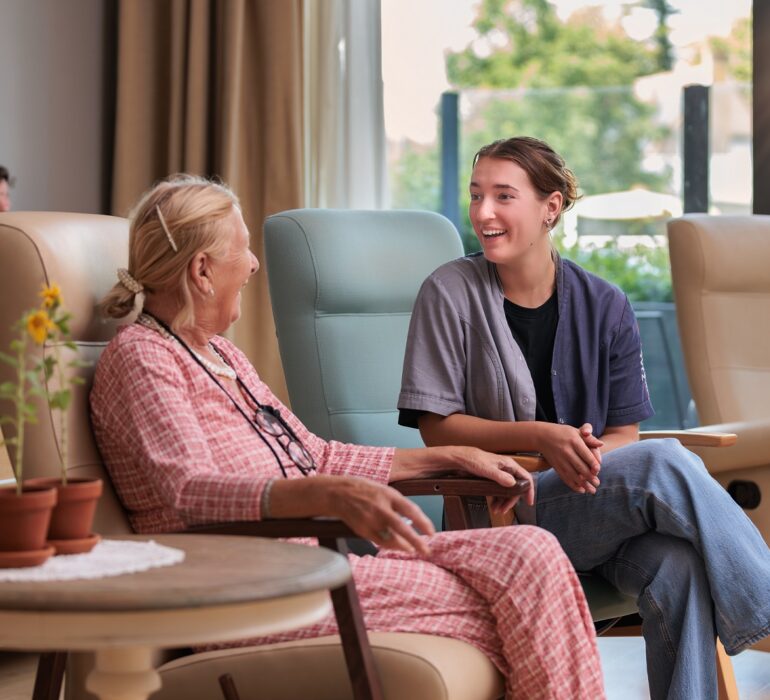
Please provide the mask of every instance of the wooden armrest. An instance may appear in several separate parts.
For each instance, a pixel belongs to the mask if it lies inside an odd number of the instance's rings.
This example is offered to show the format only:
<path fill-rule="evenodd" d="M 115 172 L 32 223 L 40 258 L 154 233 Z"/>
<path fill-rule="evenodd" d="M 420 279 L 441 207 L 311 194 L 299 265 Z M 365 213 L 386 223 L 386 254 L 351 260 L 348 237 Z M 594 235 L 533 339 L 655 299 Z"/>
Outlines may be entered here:
<path fill-rule="evenodd" d="M 660 431 L 642 431 L 639 436 L 640 440 L 645 439 L 673 438 L 678 439 L 683 446 L 688 447 L 692 446 L 697 447 L 728 447 L 734 445 L 738 439 L 736 433 L 710 432 L 700 432 L 688 430 L 662 430 Z"/>
<path fill-rule="evenodd" d="M 468 504 L 464 497 L 486 497 L 488 504 L 494 496 L 511 497 L 525 493 L 530 486 L 527 480 L 517 480 L 513 487 L 505 487 L 491 480 L 472 477 L 455 477 L 451 478 L 425 479 L 413 479 L 394 482 L 389 484 L 405 496 L 436 495 L 444 496 L 445 516 L 445 529 L 452 530 L 468 529 L 471 525 L 471 518 Z M 509 522 L 499 523 L 492 517 L 493 524 L 509 524 Z"/>
<path fill-rule="evenodd" d="M 500 453 L 514 458 L 519 465 L 527 471 L 531 473 L 534 472 L 544 471 L 551 468 L 550 464 L 546 461 L 544 457 L 538 453 L 525 453 L 510 452 L 506 453 Z"/>
<path fill-rule="evenodd" d="M 450 496 L 477 496 L 481 497 L 496 496 L 506 496 L 510 497 L 524 493 L 528 489 L 529 483 L 525 480 L 518 480 L 514 486 L 507 487 L 490 480 L 472 477 L 453 477 L 451 478 L 425 479 L 411 479 L 393 482 L 389 485 L 404 495 L 409 496 L 431 495 Z"/>
<path fill-rule="evenodd" d="M 357 537 L 355 533 L 342 521 L 330 518 L 308 518 L 306 519 L 278 519 L 259 521 L 242 521 L 206 524 L 193 526 L 185 531 L 191 534 L 210 534 L 252 536 L 272 538 L 315 537 L 323 539 Z"/>
<path fill-rule="evenodd" d="M 770 417 L 761 417 L 753 420 L 741 421 L 701 426 L 686 432 L 695 434 L 702 433 L 725 433 L 736 434 L 738 439 L 735 445 L 728 450 L 714 449 L 709 446 L 687 446 L 703 459 L 710 473 L 717 473 L 748 469 L 763 468 L 770 464 Z"/>
<path fill-rule="evenodd" d="M 546 460 L 540 455 L 522 454 L 512 453 L 511 455 L 517 462 L 521 466 L 528 472 L 535 472 L 544 471 L 550 468 L 550 466 Z"/>

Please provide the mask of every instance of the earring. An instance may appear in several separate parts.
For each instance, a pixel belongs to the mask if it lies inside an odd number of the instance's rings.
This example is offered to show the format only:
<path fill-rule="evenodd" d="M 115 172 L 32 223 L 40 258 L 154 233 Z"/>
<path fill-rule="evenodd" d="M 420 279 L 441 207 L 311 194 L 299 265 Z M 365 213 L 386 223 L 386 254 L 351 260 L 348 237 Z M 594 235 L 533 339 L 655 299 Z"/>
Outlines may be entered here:
<path fill-rule="evenodd" d="M 214 297 L 215 295 L 215 291 L 213 287 L 210 287 L 208 294 L 210 297 Z"/>
<path fill-rule="evenodd" d="M 551 220 L 550 218 L 545 220 L 545 224 L 548 229 L 550 229 L 552 224 L 552 218 Z"/>

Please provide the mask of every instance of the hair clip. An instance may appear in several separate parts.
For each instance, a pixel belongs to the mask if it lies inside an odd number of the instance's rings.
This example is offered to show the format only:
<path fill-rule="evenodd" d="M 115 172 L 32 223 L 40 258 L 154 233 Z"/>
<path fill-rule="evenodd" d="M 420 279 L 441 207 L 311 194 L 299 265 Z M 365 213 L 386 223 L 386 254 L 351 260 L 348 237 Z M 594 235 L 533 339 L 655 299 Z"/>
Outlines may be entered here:
<path fill-rule="evenodd" d="M 123 286 L 135 295 L 142 293 L 144 289 L 143 285 L 134 278 L 126 268 L 119 268 L 117 271 L 117 277 L 122 286 Z"/>
<path fill-rule="evenodd" d="M 155 209 L 159 220 L 163 229 L 168 240 L 170 245 L 174 252 L 178 252 L 178 248 L 176 243 L 173 238 L 167 226 L 166 222 L 158 205 L 156 205 Z"/>

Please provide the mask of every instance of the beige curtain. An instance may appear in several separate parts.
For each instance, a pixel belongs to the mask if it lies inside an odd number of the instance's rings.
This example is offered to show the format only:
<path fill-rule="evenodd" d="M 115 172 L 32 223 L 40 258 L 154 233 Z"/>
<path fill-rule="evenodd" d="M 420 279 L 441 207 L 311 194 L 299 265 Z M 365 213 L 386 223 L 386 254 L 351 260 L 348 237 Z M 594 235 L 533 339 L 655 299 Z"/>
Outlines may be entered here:
<path fill-rule="evenodd" d="M 124 216 L 137 197 L 155 181 L 177 171 L 220 177 L 239 194 L 255 252 L 263 258 L 262 224 L 266 215 L 302 205 L 302 0 L 121 0 L 118 13 L 118 35 L 115 144 L 113 172 L 112 212 Z M 262 269 L 245 290 L 241 319 L 233 328 L 232 339 L 245 351 L 263 378 L 283 400 L 287 398 L 268 295 L 266 272 Z"/>

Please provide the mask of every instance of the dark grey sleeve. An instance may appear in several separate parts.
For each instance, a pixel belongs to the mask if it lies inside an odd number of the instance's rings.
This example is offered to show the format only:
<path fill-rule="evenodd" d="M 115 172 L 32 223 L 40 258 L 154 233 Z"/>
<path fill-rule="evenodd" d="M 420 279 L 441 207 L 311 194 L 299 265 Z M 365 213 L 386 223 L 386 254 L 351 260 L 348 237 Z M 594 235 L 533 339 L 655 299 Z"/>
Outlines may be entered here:
<path fill-rule="evenodd" d="M 650 400 L 643 360 L 640 334 L 637 321 L 627 297 L 617 333 L 611 347 L 610 358 L 610 394 L 606 426 L 622 426 L 640 422 L 655 414 Z"/>
<path fill-rule="evenodd" d="M 464 345 L 464 325 L 444 287 L 430 276 L 423 284 L 416 300 L 411 319 L 406 347 L 398 406 L 400 410 L 399 423 L 416 428 L 420 413 L 429 412 L 444 416 L 459 412 L 465 412 L 466 359 Z"/>

